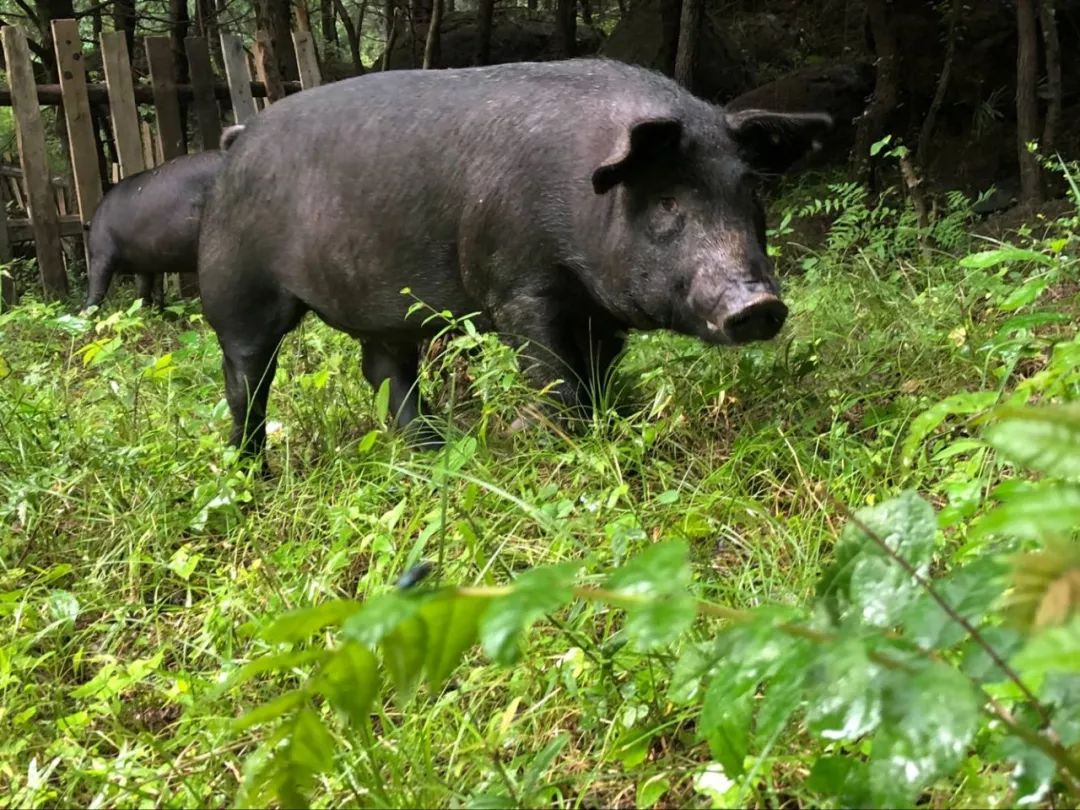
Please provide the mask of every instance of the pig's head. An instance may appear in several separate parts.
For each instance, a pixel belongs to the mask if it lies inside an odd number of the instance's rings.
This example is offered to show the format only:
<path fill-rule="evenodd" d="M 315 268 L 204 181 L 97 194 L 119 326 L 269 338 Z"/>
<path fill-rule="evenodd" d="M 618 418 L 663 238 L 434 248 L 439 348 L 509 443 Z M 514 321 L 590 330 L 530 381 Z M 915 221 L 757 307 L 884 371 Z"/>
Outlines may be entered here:
<path fill-rule="evenodd" d="M 830 117 L 823 114 L 784 114 L 753 110 L 724 114 L 713 111 L 706 124 L 701 116 L 687 122 L 676 117 L 651 117 L 636 121 L 620 134 L 617 148 L 592 174 L 593 189 L 597 195 L 612 195 L 605 248 L 606 280 L 618 288 L 619 309 L 635 327 L 667 328 L 697 336 L 710 343 L 737 344 L 774 338 L 788 314 L 766 249 L 764 212 L 756 192 L 761 176 L 780 173 L 817 145 L 818 139 L 832 126 Z"/>

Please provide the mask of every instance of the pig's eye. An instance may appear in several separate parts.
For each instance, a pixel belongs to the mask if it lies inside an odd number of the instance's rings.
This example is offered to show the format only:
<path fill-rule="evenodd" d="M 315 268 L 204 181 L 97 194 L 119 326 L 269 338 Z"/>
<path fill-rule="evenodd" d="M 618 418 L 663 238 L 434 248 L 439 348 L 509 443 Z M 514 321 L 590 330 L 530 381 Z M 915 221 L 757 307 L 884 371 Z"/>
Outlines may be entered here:
<path fill-rule="evenodd" d="M 670 196 L 660 197 L 659 203 L 662 210 L 669 213 L 675 213 L 678 209 L 678 204 L 676 199 Z"/>

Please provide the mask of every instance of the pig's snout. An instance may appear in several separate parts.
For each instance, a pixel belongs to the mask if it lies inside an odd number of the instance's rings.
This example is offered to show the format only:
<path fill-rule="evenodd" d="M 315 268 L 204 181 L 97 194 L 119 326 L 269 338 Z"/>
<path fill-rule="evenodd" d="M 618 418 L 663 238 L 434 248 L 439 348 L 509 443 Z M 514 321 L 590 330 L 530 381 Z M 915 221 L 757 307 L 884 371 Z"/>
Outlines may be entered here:
<path fill-rule="evenodd" d="M 778 334 L 784 323 L 788 312 L 787 306 L 774 295 L 767 293 L 756 298 L 741 308 L 726 315 L 719 325 L 723 333 L 732 343 L 737 344 L 770 340 Z"/>

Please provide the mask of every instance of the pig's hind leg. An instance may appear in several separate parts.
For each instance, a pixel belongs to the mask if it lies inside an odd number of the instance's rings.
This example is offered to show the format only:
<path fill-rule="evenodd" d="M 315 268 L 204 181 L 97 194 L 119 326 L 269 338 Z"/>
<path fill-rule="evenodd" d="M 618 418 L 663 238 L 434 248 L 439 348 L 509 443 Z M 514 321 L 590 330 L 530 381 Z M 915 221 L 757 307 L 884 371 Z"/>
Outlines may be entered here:
<path fill-rule="evenodd" d="M 301 302 L 283 293 L 270 300 L 250 292 L 245 300 L 238 297 L 230 302 L 231 306 L 224 312 L 213 311 L 213 323 L 223 352 L 223 365 L 227 400 L 233 421 L 230 443 L 247 456 L 260 456 L 264 450 L 266 439 L 266 411 L 269 392 L 277 367 L 277 360 L 282 338 L 299 323 L 305 311 Z"/>
<path fill-rule="evenodd" d="M 137 274 L 136 279 L 137 297 L 142 300 L 144 308 L 153 305 L 159 310 L 164 310 L 164 274 Z"/>

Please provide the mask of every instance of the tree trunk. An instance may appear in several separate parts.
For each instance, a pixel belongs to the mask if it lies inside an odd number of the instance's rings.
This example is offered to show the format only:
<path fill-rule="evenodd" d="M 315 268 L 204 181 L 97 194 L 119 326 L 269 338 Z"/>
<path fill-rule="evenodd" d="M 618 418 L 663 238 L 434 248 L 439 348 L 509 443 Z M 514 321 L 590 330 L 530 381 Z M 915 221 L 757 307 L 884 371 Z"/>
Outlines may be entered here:
<path fill-rule="evenodd" d="M 335 3 L 331 0 L 321 0 L 320 7 L 321 27 L 322 37 L 325 43 L 338 43 L 338 38 L 335 9 Z"/>
<path fill-rule="evenodd" d="M 675 67 L 679 42 L 679 35 L 681 24 L 682 0 L 660 0 L 661 52 L 661 62 L 659 66 L 662 72 L 669 76 L 674 76 Z"/>
<path fill-rule="evenodd" d="M 1018 35 L 1016 108 L 1017 112 L 1017 136 L 1021 186 L 1021 204 L 1034 205 L 1041 201 L 1041 179 L 1037 156 L 1028 151 L 1027 144 L 1038 139 L 1038 113 L 1036 92 L 1038 77 L 1038 43 L 1036 23 L 1035 0 L 1017 0 L 1017 31 Z"/>
<path fill-rule="evenodd" d="M 580 10 L 582 21 L 585 25 L 590 26 L 592 25 L 592 13 L 591 0 L 579 0 L 580 4 Z"/>
<path fill-rule="evenodd" d="M 362 61 L 361 46 L 361 33 L 368 0 L 363 0 L 358 17 L 358 23 L 354 24 L 342 0 L 334 0 L 336 9 L 345 31 L 355 75 L 363 75 L 365 71 Z"/>
<path fill-rule="evenodd" d="M 254 0 L 257 31 L 266 31 L 271 49 L 271 54 L 279 75 L 283 81 L 296 81 L 299 75 L 291 39 L 292 24 L 289 0 Z"/>
<path fill-rule="evenodd" d="M 96 45 L 100 40 L 100 36 L 103 30 L 102 23 L 102 14 L 100 6 L 95 6 L 91 12 L 91 21 L 93 41 Z"/>
<path fill-rule="evenodd" d="M 422 68 L 426 70 L 437 66 L 440 59 L 440 29 L 443 13 L 443 0 L 434 0 L 434 6 L 428 28 Z"/>
<path fill-rule="evenodd" d="M 1063 95 L 1060 44 L 1054 4 L 1054 0 L 1040 0 L 1040 18 L 1045 50 L 1044 54 L 1047 76 L 1047 88 L 1049 96 L 1041 144 L 1044 154 L 1052 154 L 1056 148 L 1058 135 L 1061 129 Z"/>
<path fill-rule="evenodd" d="M 384 50 L 381 69 L 384 71 L 388 70 L 391 53 L 395 44 L 398 32 L 398 12 L 396 7 L 391 6 L 391 14 L 386 43 Z"/>
<path fill-rule="evenodd" d="M 916 150 L 915 161 L 917 167 L 926 177 L 928 153 L 937 118 L 946 96 L 956 49 L 959 17 L 963 0 L 952 0 L 948 15 L 946 51 L 935 93 L 921 128 Z"/>
<path fill-rule="evenodd" d="M 184 41 L 188 34 L 190 23 L 188 0 L 169 0 L 170 26 L 170 41 L 176 73 L 176 82 L 182 84 L 186 84 L 190 82 L 189 68 Z M 179 101 L 182 139 L 182 150 L 187 153 L 187 129 L 188 105 L 186 101 Z"/>
<path fill-rule="evenodd" d="M 557 0 L 556 11 L 559 55 L 563 58 L 573 58 L 576 53 L 576 14 L 577 4 L 576 0 Z"/>
<path fill-rule="evenodd" d="M 857 125 L 853 155 L 853 161 L 857 176 L 868 185 L 873 186 L 873 175 L 869 152 L 872 144 L 881 137 L 887 118 L 897 105 L 899 96 L 898 85 L 900 60 L 896 37 L 886 0 L 866 0 L 866 11 L 876 56 L 876 79 L 872 100 Z"/>
<path fill-rule="evenodd" d="M 134 0 L 115 0 L 113 7 L 114 12 L 113 21 L 115 30 L 124 32 L 128 50 L 129 58 L 134 54 L 134 39 L 136 20 L 135 4 Z"/>
<path fill-rule="evenodd" d="M 489 64 L 490 59 L 491 41 L 494 7 L 494 0 L 478 0 L 477 16 L 478 26 L 478 33 L 476 63 L 481 66 Z"/>
<path fill-rule="evenodd" d="M 702 0 L 682 0 L 680 25 L 674 70 L 675 80 L 693 93 L 694 87 L 694 73 L 700 36 L 702 17 Z"/>
<path fill-rule="evenodd" d="M 532 11 L 536 11 L 539 6 L 538 0 L 527 0 L 527 6 L 528 10 Z"/>

